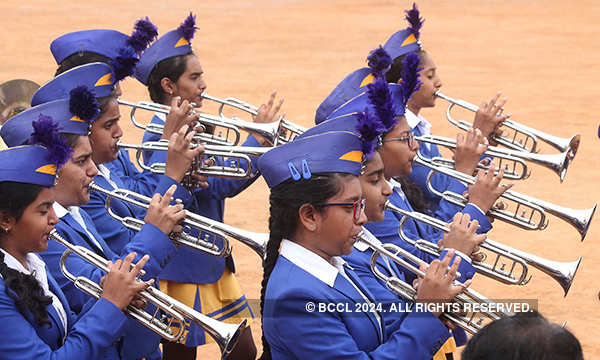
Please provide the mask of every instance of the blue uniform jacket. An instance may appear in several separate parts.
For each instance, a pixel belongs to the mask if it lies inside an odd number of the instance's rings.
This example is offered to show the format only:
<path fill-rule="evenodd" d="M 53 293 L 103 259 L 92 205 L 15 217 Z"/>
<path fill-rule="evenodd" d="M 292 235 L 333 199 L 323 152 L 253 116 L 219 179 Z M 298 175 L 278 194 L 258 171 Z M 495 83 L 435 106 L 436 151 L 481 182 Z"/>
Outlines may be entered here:
<path fill-rule="evenodd" d="M 0 328 L 0 360 L 15 360 L 48 359 L 65 360 L 84 359 L 88 360 L 101 359 L 119 359 L 113 344 L 122 334 L 127 320 L 123 312 L 110 302 L 104 299 L 97 300 L 77 319 L 70 309 L 65 296 L 48 270 L 47 275 L 49 288 L 59 299 L 67 315 L 68 330 L 65 338 L 65 330 L 57 312 L 52 305 L 48 305 L 49 325 L 38 325 L 29 312 L 25 317 L 18 310 L 13 299 L 9 297 L 4 279 L 0 276 L 0 317 L 2 321 Z"/>
<path fill-rule="evenodd" d="M 149 197 L 156 193 L 164 194 L 171 185 L 177 185 L 177 189 L 173 195 L 173 199 L 181 199 L 185 205 L 189 205 L 194 200 L 186 189 L 169 177 L 162 175 L 143 176 L 137 177 L 144 180 L 134 181 L 135 177 L 125 175 L 137 170 L 128 159 L 121 160 L 127 153 L 120 154 L 119 159 L 106 165 L 110 172 L 110 179 L 120 188 L 130 190 Z M 92 191 L 90 195 L 90 201 L 81 207 L 91 218 L 97 231 L 115 253 L 121 253 L 127 243 L 136 235 L 136 231 L 127 228 L 120 222 L 111 217 L 105 207 L 107 196 L 99 192 Z M 147 211 L 141 207 L 129 204 L 120 200 L 112 199 L 110 205 L 113 212 L 122 217 L 132 217 L 143 220 Z M 93 179 L 96 184 L 108 190 L 113 188 L 103 176 L 98 175 Z M 125 167 L 120 167 L 121 164 L 130 164 Z"/>
<path fill-rule="evenodd" d="M 382 303 L 385 310 L 383 316 L 386 328 L 388 327 L 395 328 L 397 322 L 402 322 L 407 317 L 409 313 L 405 311 L 398 311 L 400 303 L 403 310 L 412 305 L 412 302 L 401 297 L 389 289 L 386 285 L 384 281 L 377 278 L 371 270 L 370 264 L 373 251 L 370 247 L 363 243 L 357 243 L 354 248 L 352 254 L 342 257 L 359 277 L 378 302 Z M 377 260 L 378 269 L 388 276 L 395 276 L 411 285 L 416 277 L 400 266 L 390 260 L 385 262 L 383 256 L 379 256 Z M 458 329 L 452 333 L 458 346 L 464 345 L 467 339 L 464 330 Z M 451 334 L 449 332 L 446 336 L 438 340 L 443 344 Z M 437 329 L 437 322 L 433 325 Z"/>
<path fill-rule="evenodd" d="M 143 269 L 146 273 L 143 279 L 148 280 L 157 276 L 177 250 L 170 239 L 156 227 L 147 223 L 142 229 L 123 249 L 120 255 L 112 251 L 96 230 L 90 218 L 84 210 L 80 211 L 88 229 L 101 246 L 101 249 L 89 238 L 85 231 L 69 213 L 63 216 L 55 227 L 58 233 L 66 240 L 75 245 L 83 246 L 108 259 L 114 261 L 133 251 L 137 252 L 136 263 L 143 255 L 147 254 L 151 257 Z M 160 358 L 158 347 L 159 337 L 155 334 L 132 319 L 128 319 L 126 332 L 121 347 L 121 359 L 134 359 L 142 357 L 155 358 Z M 89 300 L 90 296 L 75 287 L 75 285 L 62 274 L 59 264 L 60 258 L 66 248 L 56 241 L 49 241 L 48 249 L 40 254 L 65 295 L 68 299 L 72 309 L 78 314 Z M 84 276 L 98 283 L 105 273 L 76 255 L 71 255 L 67 260 L 66 265 L 70 272 L 76 276 Z"/>
<path fill-rule="evenodd" d="M 280 255 L 267 285 L 263 318 L 263 329 L 274 359 L 430 359 L 442 344 L 439 339 L 448 338 L 448 329 L 430 313 L 409 313 L 403 321 L 396 323 L 396 328 L 385 326 L 382 333 L 374 314 L 370 312 L 330 311 L 319 311 L 319 303 L 346 303 L 350 310 L 365 302 L 361 296 L 347 279 L 338 274 L 333 287 L 331 287 L 299 267 Z M 374 297 L 350 268 L 346 267 L 345 272 L 370 300 L 377 301 Z M 316 306 L 315 311 L 310 311 L 310 303 Z"/>
<path fill-rule="evenodd" d="M 236 272 L 232 257 L 226 259 L 203 254 L 195 250 L 181 246 L 174 258 L 159 276 L 160 279 L 184 283 L 207 284 L 214 283 L 219 280 L 225 269 L 226 263 L 231 271 Z M 240 180 L 212 177 L 208 178 L 209 187 L 205 189 L 196 189 L 193 193 L 196 200 L 196 207 L 190 210 L 198 214 L 223 223 L 225 198 L 233 197 L 251 185 L 259 177 L 256 176 L 249 180 Z M 261 146 L 253 135 L 249 135 L 243 146 Z M 142 141 L 156 141 L 160 139 L 158 135 L 146 132 Z M 253 171 L 257 170 L 257 157 L 251 157 L 251 163 Z M 151 122 L 161 124 L 162 120 L 155 115 Z M 217 165 L 222 164 L 224 160 L 217 157 Z M 225 160 L 225 164 L 230 164 L 234 160 Z M 242 162 L 239 167 L 246 169 Z M 217 243 L 221 244 L 222 240 L 218 238 Z M 201 236 L 209 235 L 203 232 Z M 239 246 L 245 246 L 240 244 L 233 244 Z"/>
<path fill-rule="evenodd" d="M 403 215 L 387 210 L 383 222 L 365 224 L 364 227 L 383 243 L 392 243 L 401 247 L 429 263 L 434 260 L 434 257 L 416 248 L 412 245 L 402 239 L 399 235 L 399 225 Z M 412 239 L 423 239 L 435 243 L 442 238 L 443 234 L 439 231 L 419 221 L 408 219 L 404 227 L 404 232 Z M 478 209 L 471 205 L 467 205 L 462 211 L 470 214 L 472 219 L 477 219 L 481 225 L 477 232 L 487 232 L 491 228 L 491 224 L 487 218 Z M 387 198 L 392 204 L 398 207 L 409 211 L 413 211 L 412 207 L 406 198 L 395 191 Z M 459 271 L 462 277 L 457 280 L 463 282 L 473 277 L 476 270 L 469 262 L 462 260 L 459 266 Z M 446 255 L 443 252 L 441 256 Z"/>

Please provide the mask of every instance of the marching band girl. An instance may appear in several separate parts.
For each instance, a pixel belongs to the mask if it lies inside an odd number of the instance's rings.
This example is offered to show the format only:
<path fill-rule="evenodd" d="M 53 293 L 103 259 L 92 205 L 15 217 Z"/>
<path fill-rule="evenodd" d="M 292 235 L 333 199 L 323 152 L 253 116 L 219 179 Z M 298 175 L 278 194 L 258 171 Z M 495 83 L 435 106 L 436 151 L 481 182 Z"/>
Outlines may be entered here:
<path fill-rule="evenodd" d="M 358 178 L 362 167 L 363 149 L 360 138 L 351 132 L 339 131 L 303 137 L 269 151 L 259 161 L 259 167 L 271 190 L 269 227 L 270 235 L 265 262 L 261 296 L 261 307 L 263 318 L 263 359 L 317 358 L 322 359 L 355 359 L 414 358 L 415 354 L 426 360 L 439 345 L 439 339 L 448 337 L 448 330 L 432 313 L 412 314 L 394 326 L 386 326 L 377 307 L 371 307 L 377 300 L 352 269 L 340 256 L 349 254 L 366 219 L 363 211 L 365 203 Z M 453 250 L 442 261 L 434 260 L 418 287 L 418 299 L 452 299 L 462 288 L 453 284 L 460 260 L 453 263 L 451 270 L 447 272 Z M 375 310 L 362 312 L 345 311 L 339 307 L 323 311 L 319 306 L 328 303 L 343 304 L 352 309 L 363 304 Z"/>
<path fill-rule="evenodd" d="M 58 135 L 50 132 L 37 137 L 40 144 L 11 148 L 0 152 L 0 313 L 4 323 L 0 328 L 0 359 L 84 359 L 119 358 L 114 345 L 123 334 L 127 322 L 122 310 L 130 303 L 137 292 L 146 288 L 147 283 L 137 281 L 137 275 L 148 259 L 144 256 L 135 266 L 131 267 L 135 253 L 107 265 L 111 270 L 103 281 L 102 297 L 80 313 L 78 318 L 73 313 L 65 295 L 52 275 L 49 267 L 35 254 L 47 250 L 49 233 L 59 221 L 52 207 L 55 200 L 54 185 L 57 171 L 67 159 L 70 150 Z"/>
<path fill-rule="evenodd" d="M 234 275 L 235 269 L 232 257 L 220 258 L 204 255 L 188 249 L 180 249 L 175 260 L 165 270 L 160 276 L 161 282 L 161 289 L 179 300 L 201 312 L 227 322 L 236 322 L 253 316 L 243 293 Z M 201 106 L 202 102 L 202 95 L 206 88 L 201 63 L 192 49 L 191 42 L 195 32 L 195 17 L 191 13 L 179 27 L 163 35 L 143 53 L 136 68 L 135 75 L 140 82 L 147 86 L 152 101 L 166 105 L 178 99 Z M 194 194 L 197 201 L 197 213 L 212 219 L 223 222 L 225 199 L 236 195 L 248 187 L 256 180 L 257 175 L 248 180 L 244 180 L 208 177 L 208 187 L 195 189 Z M 195 359 L 195 347 L 209 341 L 201 329 L 193 325 L 185 344 L 186 348 L 179 344 L 165 344 L 165 359 Z M 267 122 L 274 121 L 282 103 L 274 105 L 275 93 L 273 93 L 268 104 L 260 107 L 254 122 Z M 249 328 L 242 336 L 238 348 L 245 349 L 245 354 L 238 355 L 244 358 L 254 358 L 256 352 Z M 250 135 L 242 146 L 259 146 L 268 144 L 268 140 L 258 135 Z M 234 166 L 235 159 L 215 158 L 216 165 Z M 157 141 L 159 136 L 146 131 L 143 141 Z M 164 118 L 159 114 L 155 114 L 151 123 L 160 124 L 164 123 Z M 252 168 L 256 170 L 256 159 L 252 159 Z M 247 169 L 245 163 L 239 163 L 240 168 Z M 151 156 L 151 152 L 145 152 L 146 160 Z"/>
<path fill-rule="evenodd" d="M 71 243 L 83 246 L 108 259 L 116 260 L 123 254 L 134 251 L 138 254 L 149 254 L 149 258 L 144 279 L 155 278 L 177 250 L 168 236 L 173 230 L 175 224 L 183 219 L 182 205 L 169 206 L 170 202 L 176 187 L 172 185 L 162 198 L 158 193 L 154 196 L 144 220 L 146 224 L 142 227 L 141 231 L 126 244 L 120 253 L 113 252 L 96 229 L 89 215 L 79 207 L 89 201 L 90 193 L 88 187 L 94 177 L 97 173 L 97 169 L 92 160 L 92 152 L 88 136 L 89 124 L 98 114 L 97 103 L 89 91 L 82 86 L 71 91 L 70 99 L 55 100 L 32 108 L 10 119 L 2 129 L 3 139 L 8 143 L 24 143 L 27 139 L 26 134 L 31 133 L 32 120 L 43 114 L 52 116 L 56 119 L 61 135 L 67 139 L 67 144 L 73 148 L 73 155 L 60 171 L 55 191 L 56 197 L 54 208 L 60 220 L 55 229 L 61 236 Z M 143 357 L 151 359 L 161 358 L 158 346 L 158 336 L 141 326 L 131 318 L 128 323 L 128 336 L 123 337 L 117 345 L 122 359 L 133 359 Z M 56 242 L 50 242 L 48 249 L 42 255 L 49 268 L 69 300 L 72 309 L 76 312 L 80 312 L 89 297 L 76 288 L 73 283 L 62 275 L 59 268 L 59 259 L 64 250 L 63 246 Z M 73 257 L 67 261 L 67 265 L 75 275 L 81 275 L 98 282 L 102 274 L 100 270 L 81 259 Z M 180 133 L 172 136 L 172 141 L 180 149 L 188 149 L 192 131 L 185 140 L 185 126 Z M 38 121 L 35 126 L 46 130 L 53 126 L 46 121 Z"/>
<path fill-rule="evenodd" d="M 386 80 L 390 83 L 402 83 L 403 65 L 408 54 L 417 53 L 421 77 L 421 86 L 406 104 L 407 108 L 405 116 L 412 132 L 417 136 L 431 134 L 431 124 L 419 113 L 422 108 L 435 106 L 435 93 L 442 85 L 437 69 L 430 55 L 422 49 L 422 45 L 419 39 L 420 31 L 423 21 L 420 16 L 415 3 L 412 9 L 407 12 L 406 18 L 410 26 L 393 34 L 379 52 L 380 62 L 382 57 L 388 57 L 392 63 L 382 69 Z M 461 148 L 463 144 L 477 144 L 482 137 L 488 139 L 496 130 L 500 123 L 506 119 L 509 115 L 498 115 L 498 111 L 507 100 L 503 100 L 496 104 L 500 98 L 498 93 L 489 103 L 482 103 L 474 119 L 474 129 L 479 129 L 480 133 L 468 133 L 466 139 L 462 134 L 458 134 L 457 139 L 458 147 L 455 156 L 457 170 L 472 175 L 480 156 L 487 148 L 480 146 L 475 146 L 475 151 L 469 151 Z M 334 117 L 333 112 L 344 106 L 345 102 L 365 91 L 364 86 L 372 82 L 376 76 L 370 68 L 363 68 L 354 72 L 345 78 L 319 107 L 316 118 L 317 124 L 328 117 Z M 429 169 L 419 165 L 413 165 L 413 170 L 410 177 L 423 193 L 425 201 L 421 204 L 434 212 L 445 205 L 440 198 L 429 191 L 426 182 Z M 442 174 L 435 174 L 432 179 L 432 186 L 440 191 L 451 190 L 456 181 L 449 177 Z M 428 158 L 441 156 L 437 145 L 425 143 L 421 148 L 421 154 Z M 408 179 L 399 179 L 405 189 L 414 188 Z"/>

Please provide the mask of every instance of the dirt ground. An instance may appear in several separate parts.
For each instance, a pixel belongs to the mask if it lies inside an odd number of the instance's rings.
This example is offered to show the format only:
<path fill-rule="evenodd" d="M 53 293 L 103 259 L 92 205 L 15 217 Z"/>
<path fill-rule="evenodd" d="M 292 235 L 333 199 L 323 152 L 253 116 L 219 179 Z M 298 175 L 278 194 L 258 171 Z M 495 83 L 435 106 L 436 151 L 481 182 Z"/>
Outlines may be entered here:
<path fill-rule="evenodd" d="M 364 59 L 371 49 L 384 42 L 394 31 L 406 27 L 402 11 L 411 5 L 407 1 L 363 0 L 196 1 L 182 0 L 176 2 L 154 1 L 108 0 L 93 2 L 3 0 L 0 4 L 3 21 L 2 42 L 4 49 L 0 54 L 0 81 L 23 77 L 43 84 L 54 73 L 55 65 L 48 49 L 50 41 L 65 32 L 93 28 L 112 28 L 128 33 L 136 19 L 147 15 L 159 28 L 161 34 L 176 27 L 191 10 L 198 15 L 199 30 L 192 44 L 204 67 L 209 93 L 218 97 L 234 96 L 259 105 L 274 88 L 284 97 L 287 118 L 304 126 L 312 125 L 315 108 L 347 73 L 365 64 Z M 424 47 L 433 57 L 444 84 L 442 89 L 446 94 L 479 104 L 500 89 L 509 98 L 508 111 L 513 112 L 513 119 L 553 134 L 566 137 L 576 133 L 582 134 L 582 144 L 563 184 L 551 171 L 536 166 L 530 179 L 515 186 L 514 190 L 574 209 L 592 208 L 600 193 L 597 149 L 600 144 L 597 134 L 599 105 L 597 97 L 600 90 L 599 3 L 589 0 L 573 2 L 540 0 L 462 1 L 420 1 L 419 6 L 426 20 L 421 37 Z M 542 313 L 555 322 L 564 323 L 581 340 L 587 360 L 600 357 L 600 324 L 598 267 L 600 255 L 594 252 L 600 238 L 599 219 L 595 218 L 585 242 L 581 243 L 578 234 L 566 223 L 552 216 L 548 228 L 542 232 L 529 232 L 498 222 L 489 237 L 539 256 L 558 261 L 573 261 L 583 255 L 583 261 L 567 298 L 557 283 L 541 272 L 532 269 L 533 280 L 525 287 L 509 287 L 478 276 L 472 287 L 491 298 L 537 299 Z M 241 195 L 227 202 L 226 223 L 243 229 L 265 233 L 268 219 L 268 190 L 262 178 Z M 235 244 L 238 277 L 249 299 L 258 299 L 262 274 L 259 258 L 242 244 Z M 434 133 L 454 137 L 457 130 L 444 119 L 446 104 L 440 101 L 437 107 L 422 112 L 434 125 Z M 145 89 L 132 78 L 124 82 L 124 100 L 147 100 Z M 142 132 L 132 127 L 124 116 L 125 140 L 139 142 Z M 198 359 L 218 358 L 218 349 L 214 345 L 200 348 Z M 260 345 L 260 321 L 255 318 L 252 328 L 256 341 Z M 555 152 L 546 145 L 541 152 Z"/>

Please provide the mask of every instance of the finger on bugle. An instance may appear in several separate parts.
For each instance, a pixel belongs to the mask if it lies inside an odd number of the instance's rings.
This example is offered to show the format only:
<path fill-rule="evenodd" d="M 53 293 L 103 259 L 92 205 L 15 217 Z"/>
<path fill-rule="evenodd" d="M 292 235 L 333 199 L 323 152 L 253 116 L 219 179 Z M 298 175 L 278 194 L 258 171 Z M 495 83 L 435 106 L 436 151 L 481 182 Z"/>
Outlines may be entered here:
<path fill-rule="evenodd" d="M 410 301 L 417 302 L 417 292 L 413 286 L 395 276 L 388 276 L 378 269 L 377 264 L 377 260 L 379 256 L 385 256 L 397 264 L 403 267 L 417 276 L 422 277 L 425 275 L 417 266 L 425 262 L 416 256 L 396 245 L 388 243 L 384 244 L 372 239 L 363 232 L 358 235 L 359 240 L 364 242 L 373 249 L 373 254 L 371 258 L 371 270 L 375 276 L 385 282 L 387 287 L 398 295 Z M 465 314 L 460 314 L 449 312 L 443 313 L 443 316 L 455 325 L 460 327 L 472 334 L 474 334 L 483 327 L 483 321 L 486 319 L 493 321 L 506 316 L 511 316 L 512 313 L 504 311 L 491 311 L 489 312 L 473 312 Z M 463 305 L 468 304 L 493 304 L 494 302 L 470 288 L 465 288 L 464 291 L 456 296 L 453 301 Z"/>
<path fill-rule="evenodd" d="M 126 306 L 125 313 L 146 327 L 165 339 L 172 342 L 180 342 L 184 341 L 185 328 L 189 322 L 194 322 L 210 335 L 220 347 L 223 359 L 230 354 L 236 344 L 242 330 L 247 327 L 247 321 L 243 320 L 240 324 L 227 324 L 211 318 L 187 306 L 153 287 L 149 287 L 139 292 L 140 297 L 155 306 L 156 310 L 150 313 L 131 305 Z M 108 260 L 90 251 L 86 248 L 74 245 L 62 238 L 56 231 L 52 229 L 50 237 L 67 248 L 62 255 L 60 261 L 60 271 L 82 291 L 98 299 L 102 296 L 102 288 L 98 284 L 86 277 L 73 275 L 67 268 L 66 263 L 68 256 L 74 253 L 106 273 L 109 273 Z"/>
<path fill-rule="evenodd" d="M 580 142 L 580 135 L 576 134 L 569 138 L 562 138 L 551 135 L 544 132 L 524 125 L 506 118 L 502 123 L 504 128 L 510 129 L 509 135 L 492 135 L 492 138 L 500 144 L 509 148 L 520 151 L 524 151 L 534 153 L 538 151 L 538 139 L 543 141 L 562 152 L 568 152 L 571 159 L 575 158 Z M 472 112 L 477 112 L 479 108 L 475 105 L 463 100 L 457 100 L 445 95 L 438 90 L 434 95 L 449 102 L 450 104 L 446 111 L 447 120 L 456 126 L 465 131 L 472 127 L 472 124 L 466 121 L 453 119 L 451 115 L 452 108 L 456 105 Z"/>
<path fill-rule="evenodd" d="M 185 214 L 185 218 L 181 224 L 184 229 L 181 233 L 173 233 L 169 236 L 174 242 L 214 256 L 218 256 L 225 257 L 230 255 L 231 249 L 228 238 L 232 238 L 248 246 L 262 258 L 265 256 L 267 243 L 269 238 L 269 234 L 252 232 L 236 228 L 209 218 L 184 210 Z M 89 187 L 91 191 L 99 191 L 107 196 L 106 204 L 106 208 L 110 216 L 123 223 L 123 225 L 134 230 L 139 231 L 144 224 L 144 222 L 138 219 L 129 217 L 121 217 L 113 212 L 110 206 L 110 200 L 114 198 L 143 208 L 148 209 L 151 198 L 125 189 L 108 190 L 101 187 L 92 182 Z M 215 241 L 218 236 L 223 240 L 223 245 L 219 246 Z M 198 232 L 198 236 L 191 235 L 185 231 L 194 230 Z M 201 237 L 201 232 L 205 232 L 205 237 Z"/>
<path fill-rule="evenodd" d="M 513 248 L 487 238 L 480 246 L 491 253 L 495 254 L 491 262 L 487 263 L 487 253 L 481 261 L 473 261 L 472 265 L 477 269 L 478 273 L 509 285 L 526 285 L 532 277 L 528 277 L 528 264 L 553 278 L 563 288 L 565 297 L 572 284 L 582 258 L 572 262 L 559 262 L 545 259 L 535 255 Z M 417 248 L 439 258 L 441 252 L 437 244 L 422 239 L 416 240 L 411 239 L 404 231 L 404 225 L 409 218 L 422 222 L 446 233 L 450 231 L 448 224 L 443 221 L 422 213 L 408 211 L 395 206 L 388 202 L 384 205 L 386 209 L 403 215 L 399 227 L 399 234 L 401 238 Z M 502 259 L 506 259 L 511 261 L 506 271 L 507 266 Z M 521 270 L 515 276 L 515 269 Z"/>
<path fill-rule="evenodd" d="M 578 231 L 581 236 L 581 241 L 584 240 L 590 225 L 596 208 L 596 203 L 591 209 L 572 209 L 564 207 L 509 190 L 507 190 L 500 196 L 508 202 L 507 208 L 503 209 L 494 207 L 488 211 L 487 215 L 512 224 L 527 230 L 544 230 L 548 224 L 546 217 L 547 212 L 561 219 L 571 225 Z M 431 169 L 427 178 L 427 187 L 432 193 L 445 199 L 450 202 L 459 206 L 465 206 L 468 201 L 463 195 L 448 191 L 441 192 L 434 188 L 431 181 L 432 176 L 437 172 L 441 173 L 454 178 L 466 184 L 471 185 L 476 182 L 476 178 L 448 168 L 433 165 L 430 160 L 425 158 L 418 152 L 414 159 L 414 163 L 425 166 Z"/>

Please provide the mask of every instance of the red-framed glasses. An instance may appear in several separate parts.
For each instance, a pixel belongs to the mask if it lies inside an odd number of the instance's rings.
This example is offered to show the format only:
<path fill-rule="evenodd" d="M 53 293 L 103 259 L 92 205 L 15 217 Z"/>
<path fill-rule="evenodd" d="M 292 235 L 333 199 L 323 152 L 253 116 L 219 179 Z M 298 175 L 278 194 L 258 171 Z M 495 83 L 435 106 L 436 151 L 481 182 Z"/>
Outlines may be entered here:
<path fill-rule="evenodd" d="M 358 199 L 357 201 L 351 202 L 328 203 L 322 203 L 312 204 L 315 206 L 348 206 L 348 207 L 352 206 L 353 208 L 353 218 L 354 222 L 358 222 L 364 210 L 366 203 L 366 199 Z"/>

